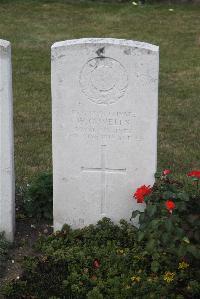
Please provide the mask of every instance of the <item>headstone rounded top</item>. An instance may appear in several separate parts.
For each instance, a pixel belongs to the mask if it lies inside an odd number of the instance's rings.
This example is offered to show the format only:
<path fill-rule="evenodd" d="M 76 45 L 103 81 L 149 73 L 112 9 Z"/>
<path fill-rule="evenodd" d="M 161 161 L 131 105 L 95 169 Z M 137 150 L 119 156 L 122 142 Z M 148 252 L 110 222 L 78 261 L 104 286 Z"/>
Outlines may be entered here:
<path fill-rule="evenodd" d="M 144 49 L 155 52 L 157 52 L 159 51 L 159 47 L 155 45 L 148 43 L 131 40 L 122 39 L 108 38 L 83 38 L 79 39 L 74 39 L 70 40 L 62 41 L 57 42 L 52 45 L 52 49 L 61 47 L 86 44 L 106 44 L 122 46 L 128 46 L 133 48 L 137 48 Z"/>
<path fill-rule="evenodd" d="M 10 42 L 6 40 L 0 39 L 0 47 L 7 48 L 9 48 L 11 44 L 10 43 Z"/>

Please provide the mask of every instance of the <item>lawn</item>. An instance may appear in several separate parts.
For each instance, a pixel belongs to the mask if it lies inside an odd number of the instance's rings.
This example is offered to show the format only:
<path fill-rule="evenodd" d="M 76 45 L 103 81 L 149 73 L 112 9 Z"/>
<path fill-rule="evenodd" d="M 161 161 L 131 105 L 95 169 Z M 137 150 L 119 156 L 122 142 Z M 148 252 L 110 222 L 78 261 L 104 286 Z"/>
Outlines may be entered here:
<path fill-rule="evenodd" d="M 18 0 L 18 1 L 0 0 L 0 38 L 12 41 L 14 101 L 15 149 L 16 180 L 19 185 L 23 185 L 39 172 L 51 170 L 52 166 L 51 151 L 51 102 L 50 79 L 50 47 L 56 41 L 85 37 L 109 37 L 130 39 L 149 42 L 160 46 L 160 69 L 159 102 L 158 158 L 158 165 L 160 169 L 169 167 L 181 176 L 187 171 L 200 168 L 200 110 L 199 99 L 200 53 L 200 35 L 199 31 L 200 17 L 200 6 L 191 5 L 171 6 L 134 6 L 130 3 L 124 4 L 77 3 L 73 4 L 57 1 Z M 173 7 L 173 11 L 168 10 Z"/>

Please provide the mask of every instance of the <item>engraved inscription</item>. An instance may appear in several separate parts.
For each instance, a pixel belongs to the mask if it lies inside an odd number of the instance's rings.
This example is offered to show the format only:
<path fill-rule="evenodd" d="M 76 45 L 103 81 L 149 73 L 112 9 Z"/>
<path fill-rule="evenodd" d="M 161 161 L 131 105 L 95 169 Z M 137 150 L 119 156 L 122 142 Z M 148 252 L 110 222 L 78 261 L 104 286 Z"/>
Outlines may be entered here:
<path fill-rule="evenodd" d="M 108 104 L 116 103 L 120 98 L 124 96 L 128 86 L 128 76 L 126 71 L 124 67 L 121 63 L 114 59 L 107 57 L 97 57 L 88 61 L 83 67 L 80 74 L 80 83 L 82 91 L 88 98 L 88 99 L 97 104 L 110 105 Z"/>
<path fill-rule="evenodd" d="M 86 111 L 72 110 L 71 118 L 73 127 L 73 136 L 83 136 L 88 139 L 98 140 L 103 141 L 121 140 L 119 141 L 128 141 L 132 138 L 132 134 L 134 129 L 134 122 L 136 115 L 132 112 L 127 111 L 121 112 L 96 111 Z"/>

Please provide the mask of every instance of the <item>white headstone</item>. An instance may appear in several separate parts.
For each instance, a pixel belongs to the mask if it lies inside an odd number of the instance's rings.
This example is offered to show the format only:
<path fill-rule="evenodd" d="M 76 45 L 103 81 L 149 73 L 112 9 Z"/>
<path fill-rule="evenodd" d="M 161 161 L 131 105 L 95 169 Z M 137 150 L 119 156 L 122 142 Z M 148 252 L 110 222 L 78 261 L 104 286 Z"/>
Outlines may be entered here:
<path fill-rule="evenodd" d="M 14 198 L 14 179 L 13 146 L 13 108 L 12 85 L 12 77 L 11 54 L 11 46 L 9 42 L 4 40 L 0 40 L 0 232 L 4 231 L 8 240 L 12 241 L 14 236 L 14 221 L 15 217 Z"/>
<path fill-rule="evenodd" d="M 85 39 L 56 42 L 52 47 L 52 74 L 53 158 L 54 196 L 54 230 L 60 229 L 65 222 L 75 228 L 94 223 L 105 216 L 116 222 L 123 218 L 129 220 L 134 209 L 141 209 L 141 204 L 137 204 L 132 198 L 133 192 L 141 185 L 152 185 L 154 181 L 154 174 L 156 170 L 157 156 L 157 136 L 159 48 L 153 45 L 135 41 L 111 39 Z"/>

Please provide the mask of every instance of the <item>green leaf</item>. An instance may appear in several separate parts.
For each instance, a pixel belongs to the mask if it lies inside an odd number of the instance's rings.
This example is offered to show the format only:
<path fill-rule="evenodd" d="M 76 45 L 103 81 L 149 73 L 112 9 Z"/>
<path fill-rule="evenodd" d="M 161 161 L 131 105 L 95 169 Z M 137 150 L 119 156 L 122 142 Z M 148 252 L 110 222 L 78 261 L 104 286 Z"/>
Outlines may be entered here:
<path fill-rule="evenodd" d="M 152 229 L 153 229 L 157 230 L 161 221 L 160 219 L 155 219 L 151 221 L 151 225 Z"/>
<path fill-rule="evenodd" d="M 182 228 L 178 227 L 176 227 L 176 235 L 178 239 L 182 239 L 182 238 L 184 234 L 184 232 Z"/>
<path fill-rule="evenodd" d="M 154 214 L 155 216 L 155 214 L 157 211 L 157 206 L 155 205 L 149 205 L 146 209 L 146 211 L 149 217 L 152 217 Z"/>
<path fill-rule="evenodd" d="M 141 212 L 139 218 L 139 223 L 141 224 L 145 221 L 145 217 L 144 212 Z M 145 225 L 146 225 L 146 224 L 145 223 Z"/>
<path fill-rule="evenodd" d="M 171 232 L 173 228 L 173 224 L 171 220 L 169 219 L 170 220 L 166 220 L 165 225 L 167 231 L 170 232 Z"/>
<path fill-rule="evenodd" d="M 155 248 L 155 241 L 156 240 L 152 239 L 147 243 L 146 248 L 146 250 L 150 252 L 153 252 Z"/>
<path fill-rule="evenodd" d="M 169 237 L 167 233 L 164 233 L 161 235 L 163 243 L 166 244 L 168 243 Z"/>
<path fill-rule="evenodd" d="M 176 253 L 177 253 L 179 257 L 181 257 L 185 256 L 187 250 L 185 244 L 184 245 L 180 245 L 180 248 L 179 246 L 178 251 L 176 248 Z"/>
<path fill-rule="evenodd" d="M 199 231 L 195 231 L 194 235 L 194 239 L 198 242 L 199 242 L 200 236 Z"/>
<path fill-rule="evenodd" d="M 189 201 L 189 195 L 188 194 L 184 192 L 181 192 L 177 194 L 177 198 L 185 201 Z"/>
<path fill-rule="evenodd" d="M 190 240 L 186 237 L 185 238 L 184 236 L 183 241 L 188 244 L 190 243 Z"/>
<path fill-rule="evenodd" d="M 160 254 L 158 252 L 154 252 L 152 256 L 153 261 L 154 260 L 158 260 L 160 258 Z"/>
<path fill-rule="evenodd" d="M 138 240 L 139 242 L 142 241 L 145 235 L 145 233 L 140 231 L 138 233 Z"/>
<path fill-rule="evenodd" d="M 195 182 L 197 182 L 199 179 L 196 177 L 192 177 L 191 180 Z"/>
<path fill-rule="evenodd" d="M 188 220 L 191 224 L 195 224 L 195 221 L 197 225 L 199 221 L 199 215 L 190 214 L 190 216 L 189 214 L 187 218 Z"/>
<path fill-rule="evenodd" d="M 157 273 L 160 267 L 160 265 L 158 261 L 154 260 L 151 264 L 151 268 L 152 272 L 154 272 L 155 273 L 156 271 Z"/>
<path fill-rule="evenodd" d="M 174 199 L 176 197 L 175 193 L 174 193 L 170 191 L 166 191 L 164 192 L 163 192 L 162 196 L 164 200 Z"/>
<path fill-rule="evenodd" d="M 187 249 L 189 253 L 190 252 L 194 257 L 199 258 L 200 254 L 199 253 L 199 249 L 193 245 L 188 245 Z"/>
<path fill-rule="evenodd" d="M 154 177 L 159 179 L 161 177 L 162 173 L 163 172 L 156 172 L 154 176 Z"/>
<path fill-rule="evenodd" d="M 132 212 L 132 214 L 131 219 L 137 217 L 137 214 L 138 216 L 141 212 L 138 210 L 136 210 Z"/>

